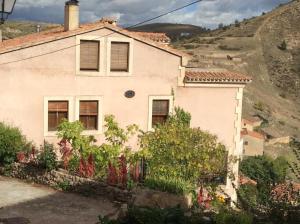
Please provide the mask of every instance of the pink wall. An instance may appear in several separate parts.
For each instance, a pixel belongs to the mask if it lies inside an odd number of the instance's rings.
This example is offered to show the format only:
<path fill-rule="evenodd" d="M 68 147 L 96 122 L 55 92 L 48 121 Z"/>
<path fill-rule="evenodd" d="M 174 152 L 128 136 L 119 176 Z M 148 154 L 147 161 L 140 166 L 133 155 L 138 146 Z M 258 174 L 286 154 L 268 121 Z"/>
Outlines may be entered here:
<path fill-rule="evenodd" d="M 134 123 L 138 124 L 142 129 L 146 130 L 148 123 L 148 96 L 153 95 L 171 95 L 172 87 L 175 91 L 175 104 L 184 108 L 192 114 L 192 126 L 198 126 L 219 136 L 220 140 L 230 147 L 233 146 L 236 99 L 237 88 L 191 88 L 177 87 L 177 78 L 180 73 L 181 58 L 134 40 L 133 67 L 133 75 L 129 77 L 107 77 L 76 76 L 76 49 L 72 48 L 59 52 L 30 60 L 7 65 L 0 66 L 0 121 L 11 123 L 21 128 L 28 138 L 39 144 L 44 141 L 44 118 L 43 105 L 45 96 L 103 96 L 103 114 L 114 114 L 117 118 L 118 122 L 123 126 Z M 48 52 L 58 48 L 74 45 L 76 41 L 75 36 L 46 44 L 0 55 L 0 63 Z M 125 98 L 123 93 L 127 90 L 134 90 L 136 94 L 135 98 L 129 99 Z M 112 32 L 104 29 L 86 34 L 100 36 Z M 121 35 L 116 33 L 111 36 L 117 37 Z"/>

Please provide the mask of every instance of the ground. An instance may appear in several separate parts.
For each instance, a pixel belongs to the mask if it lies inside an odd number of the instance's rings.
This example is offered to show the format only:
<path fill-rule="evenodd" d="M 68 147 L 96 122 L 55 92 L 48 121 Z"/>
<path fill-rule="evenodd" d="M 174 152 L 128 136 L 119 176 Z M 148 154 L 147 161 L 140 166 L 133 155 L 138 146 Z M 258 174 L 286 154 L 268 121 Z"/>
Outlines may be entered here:
<path fill-rule="evenodd" d="M 98 220 L 98 216 L 101 215 L 113 214 L 117 209 L 114 204 L 104 199 L 97 199 L 89 198 L 73 194 L 60 192 L 44 186 L 25 183 L 18 180 L 7 178 L 0 176 L 0 224 L 23 224 L 28 223 L 33 224 L 37 223 L 38 224 L 42 223 L 45 224 L 49 223 L 62 224 L 70 223 L 75 224 L 90 223 L 95 224 Z"/>

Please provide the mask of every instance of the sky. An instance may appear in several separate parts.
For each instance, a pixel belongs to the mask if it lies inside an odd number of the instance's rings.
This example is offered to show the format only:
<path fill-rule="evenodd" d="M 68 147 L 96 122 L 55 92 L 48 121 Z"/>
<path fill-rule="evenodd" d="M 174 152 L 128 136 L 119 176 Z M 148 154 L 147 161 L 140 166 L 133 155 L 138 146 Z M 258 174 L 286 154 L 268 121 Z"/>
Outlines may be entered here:
<path fill-rule="evenodd" d="M 153 22 L 166 22 L 191 24 L 211 28 L 215 28 L 221 23 L 228 24 L 233 23 L 236 19 L 241 20 L 245 18 L 250 18 L 271 10 L 280 4 L 288 2 L 290 0 L 203 0 L 202 2 L 185 9 L 169 15 Z M 80 0 L 80 18 L 81 22 L 92 22 L 98 20 L 103 17 L 113 17 L 117 19 L 119 24 L 125 26 L 129 26 L 169 11 L 194 1 L 195 0 Z M 58 23 L 62 24 L 64 15 L 64 5 L 66 0 L 17 0 L 13 14 L 9 19 L 20 20 L 30 20 L 46 22 Z"/>

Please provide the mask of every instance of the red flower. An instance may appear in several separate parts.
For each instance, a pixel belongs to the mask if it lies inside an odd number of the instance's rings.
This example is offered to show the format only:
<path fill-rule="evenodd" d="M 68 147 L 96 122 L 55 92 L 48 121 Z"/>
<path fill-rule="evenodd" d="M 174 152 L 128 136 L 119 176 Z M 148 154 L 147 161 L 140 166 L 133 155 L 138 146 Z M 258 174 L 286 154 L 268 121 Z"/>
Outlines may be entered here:
<path fill-rule="evenodd" d="M 26 157 L 24 152 L 21 152 L 17 153 L 17 158 L 18 162 L 22 163 L 25 162 Z"/>

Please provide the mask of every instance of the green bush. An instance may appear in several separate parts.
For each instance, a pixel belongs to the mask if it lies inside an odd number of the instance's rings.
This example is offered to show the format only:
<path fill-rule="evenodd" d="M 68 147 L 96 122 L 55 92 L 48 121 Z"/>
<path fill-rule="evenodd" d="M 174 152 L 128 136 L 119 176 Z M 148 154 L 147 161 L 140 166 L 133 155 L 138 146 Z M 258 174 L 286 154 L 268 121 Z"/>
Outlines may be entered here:
<path fill-rule="evenodd" d="M 215 223 L 218 224 L 252 224 L 253 222 L 253 218 L 250 214 L 242 212 L 236 212 L 232 210 L 223 209 L 225 210 L 221 210 L 214 218 Z"/>
<path fill-rule="evenodd" d="M 170 180 L 174 180 L 176 179 L 188 182 L 192 184 L 197 184 L 200 178 L 218 174 L 223 175 L 226 171 L 227 153 L 224 145 L 220 144 L 217 140 L 217 137 L 206 132 L 204 132 L 197 128 L 189 128 L 190 119 L 190 115 L 181 109 L 176 109 L 175 114 L 171 116 L 165 124 L 160 124 L 154 127 L 154 131 L 145 133 L 141 137 L 141 145 L 145 156 L 147 160 L 147 174 L 152 178 L 163 178 Z"/>
<path fill-rule="evenodd" d="M 10 164 L 16 161 L 16 156 L 18 152 L 23 151 L 28 151 L 31 146 L 31 144 L 27 142 L 26 138 L 22 134 L 20 130 L 18 128 L 10 126 L 0 122 L 0 164 Z"/>
<path fill-rule="evenodd" d="M 183 195 L 187 194 L 191 192 L 195 189 L 195 186 L 188 182 L 180 179 L 177 179 L 167 178 L 163 176 L 161 177 L 156 177 L 150 178 L 152 177 L 147 177 L 144 183 L 148 188 L 165 192 L 173 193 L 174 194 Z"/>
<path fill-rule="evenodd" d="M 243 174 L 260 183 L 272 184 L 284 182 L 287 174 L 288 164 L 284 157 L 278 157 L 277 159 L 273 160 L 265 156 L 258 156 L 254 157 L 249 157 L 242 161 L 240 165 L 240 169 Z"/>
<path fill-rule="evenodd" d="M 256 186 L 251 184 L 244 184 L 246 185 L 241 185 L 239 189 L 238 190 L 238 196 L 241 206 L 248 211 L 250 211 L 255 210 L 258 204 L 258 191 Z"/>
<path fill-rule="evenodd" d="M 41 152 L 38 154 L 37 159 L 38 165 L 45 169 L 49 171 L 56 169 L 58 167 L 57 156 L 55 152 L 53 144 L 48 144 L 50 143 L 45 142 L 43 147 L 41 147 Z"/>

